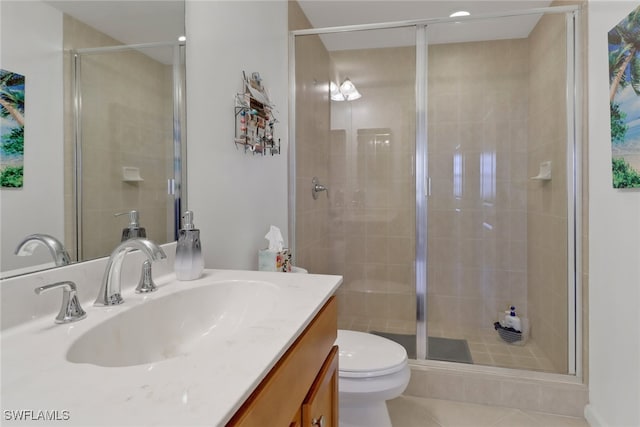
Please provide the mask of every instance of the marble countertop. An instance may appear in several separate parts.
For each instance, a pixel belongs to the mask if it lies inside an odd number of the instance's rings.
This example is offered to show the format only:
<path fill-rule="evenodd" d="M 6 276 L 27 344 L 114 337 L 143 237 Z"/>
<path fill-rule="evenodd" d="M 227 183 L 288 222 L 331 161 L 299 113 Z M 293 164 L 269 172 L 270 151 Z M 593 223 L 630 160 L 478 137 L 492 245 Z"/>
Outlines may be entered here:
<path fill-rule="evenodd" d="M 173 275 L 155 278 L 159 291 L 145 295 L 134 294 L 132 289 L 122 293 L 126 303 L 113 307 L 93 307 L 92 301 L 82 301 L 88 317 L 74 324 L 54 325 L 54 316 L 45 316 L 3 331 L 1 338 L 1 379 L 2 425 L 105 425 L 114 426 L 197 425 L 220 426 L 226 423 L 310 322 L 341 283 L 341 276 L 291 274 L 247 271 L 206 270 L 203 278 L 188 282 L 177 282 Z M 241 329 L 231 336 L 197 346 L 189 351 L 158 362 L 122 367 L 107 367 L 90 364 L 68 362 L 66 353 L 75 340 L 94 327 L 125 311 L 159 298 L 193 288 L 211 286 L 231 280 L 240 280 L 270 282 L 278 291 L 274 307 L 259 323 Z M 62 421 L 43 423 L 41 416 L 56 417 Z M 26 421 L 15 420 L 20 416 L 27 417 Z"/>

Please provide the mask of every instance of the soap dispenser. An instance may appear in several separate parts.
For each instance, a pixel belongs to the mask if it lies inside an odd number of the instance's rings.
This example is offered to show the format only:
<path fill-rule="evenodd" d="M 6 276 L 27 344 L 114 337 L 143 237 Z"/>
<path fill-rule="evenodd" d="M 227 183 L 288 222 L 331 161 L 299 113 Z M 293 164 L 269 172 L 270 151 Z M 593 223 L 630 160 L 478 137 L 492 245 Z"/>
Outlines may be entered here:
<path fill-rule="evenodd" d="M 128 240 L 132 238 L 146 238 L 146 229 L 139 226 L 139 216 L 138 211 L 132 210 L 128 212 L 123 212 L 114 214 L 114 216 L 129 215 L 129 223 L 128 227 L 124 228 L 123 227 L 121 240 L 122 242 Z"/>
<path fill-rule="evenodd" d="M 514 329 L 516 331 L 520 333 L 522 329 L 521 326 L 521 322 L 520 318 L 516 315 L 515 306 L 510 306 L 509 310 L 505 311 L 505 327 Z"/>
<path fill-rule="evenodd" d="M 114 214 L 114 216 L 129 215 L 129 227 L 123 228 L 122 233 L 121 242 L 135 238 L 146 238 L 146 229 L 139 226 L 139 213 L 135 210 L 130 210 L 132 211 Z M 152 279 L 152 269 L 151 264 L 147 259 L 143 264 L 141 272 L 140 282 L 138 286 L 135 290 L 136 293 L 141 293 L 152 292 L 157 289 Z"/>
<path fill-rule="evenodd" d="M 200 235 L 200 230 L 195 229 L 193 222 L 193 211 L 186 211 L 183 216 L 183 227 L 179 231 L 179 235 L 176 248 L 175 265 L 175 272 L 177 280 L 185 281 L 198 279 L 202 275 L 204 267 L 204 262 L 201 248 Z"/>

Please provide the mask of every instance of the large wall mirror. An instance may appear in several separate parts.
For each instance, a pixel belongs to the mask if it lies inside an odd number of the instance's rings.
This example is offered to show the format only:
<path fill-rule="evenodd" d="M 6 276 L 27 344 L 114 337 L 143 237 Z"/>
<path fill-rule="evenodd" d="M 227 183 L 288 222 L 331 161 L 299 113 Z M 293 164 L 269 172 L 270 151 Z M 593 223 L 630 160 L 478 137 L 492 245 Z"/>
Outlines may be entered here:
<path fill-rule="evenodd" d="M 24 85 L 6 79 L 0 80 L 3 100 L 12 96 L 22 103 L 16 108 L 23 118 L 23 156 L 9 151 L 5 136 L 11 131 L 10 115 L 3 102 L 0 168 L 22 165 L 22 186 L 0 187 L 1 252 L 0 274 L 3 278 L 56 266 L 50 250 L 40 243 L 34 244 L 30 255 L 20 257 L 14 253 L 19 243 L 30 234 L 50 235 L 63 244 L 74 263 L 108 255 L 121 240 L 122 230 L 129 224 L 129 216 L 115 214 L 136 210 L 148 238 L 158 243 L 174 242 L 186 194 L 186 172 L 183 161 L 186 148 L 185 127 L 185 33 L 184 0 L 174 1 L 38 1 L 4 0 L 0 2 L 2 75 L 24 76 Z"/>

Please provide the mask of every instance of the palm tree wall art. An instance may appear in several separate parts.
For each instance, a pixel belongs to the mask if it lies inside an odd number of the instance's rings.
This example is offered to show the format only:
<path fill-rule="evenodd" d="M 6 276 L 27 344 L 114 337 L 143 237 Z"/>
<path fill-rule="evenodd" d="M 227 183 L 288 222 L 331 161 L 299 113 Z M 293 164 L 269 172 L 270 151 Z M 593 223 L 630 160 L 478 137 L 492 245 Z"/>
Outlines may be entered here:
<path fill-rule="evenodd" d="M 19 74 L 0 69 L 0 187 L 8 187 L 19 188 L 23 186 L 24 127 L 25 85 L 25 77 Z"/>
<path fill-rule="evenodd" d="M 609 73 L 610 93 L 610 108 L 613 188 L 640 188 L 640 5 L 608 32 Z"/>

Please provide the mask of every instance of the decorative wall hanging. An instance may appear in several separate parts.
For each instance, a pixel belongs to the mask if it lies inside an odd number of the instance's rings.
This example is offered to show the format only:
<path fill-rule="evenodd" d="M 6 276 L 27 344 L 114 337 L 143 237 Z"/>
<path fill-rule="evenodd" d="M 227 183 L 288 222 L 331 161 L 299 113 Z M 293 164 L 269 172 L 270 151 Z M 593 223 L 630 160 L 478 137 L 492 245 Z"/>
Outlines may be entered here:
<path fill-rule="evenodd" d="M 25 76 L 5 70 L 0 70 L 0 183 L 0 187 L 23 187 L 24 127 Z"/>
<path fill-rule="evenodd" d="M 640 188 L 640 50 L 640 5 L 608 32 L 608 39 L 610 94 L 610 110 L 613 188 Z"/>
<path fill-rule="evenodd" d="M 273 105 L 269 99 L 266 89 L 258 72 L 253 72 L 249 78 L 243 71 L 243 92 L 236 95 L 235 108 L 235 134 L 234 141 L 237 148 L 242 147 L 245 153 L 250 152 L 263 155 L 269 154 L 273 155 L 280 154 L 280 139 L 276 140 L 274 136 L 274 126 L 277 121 L 273 113 Z"/>

